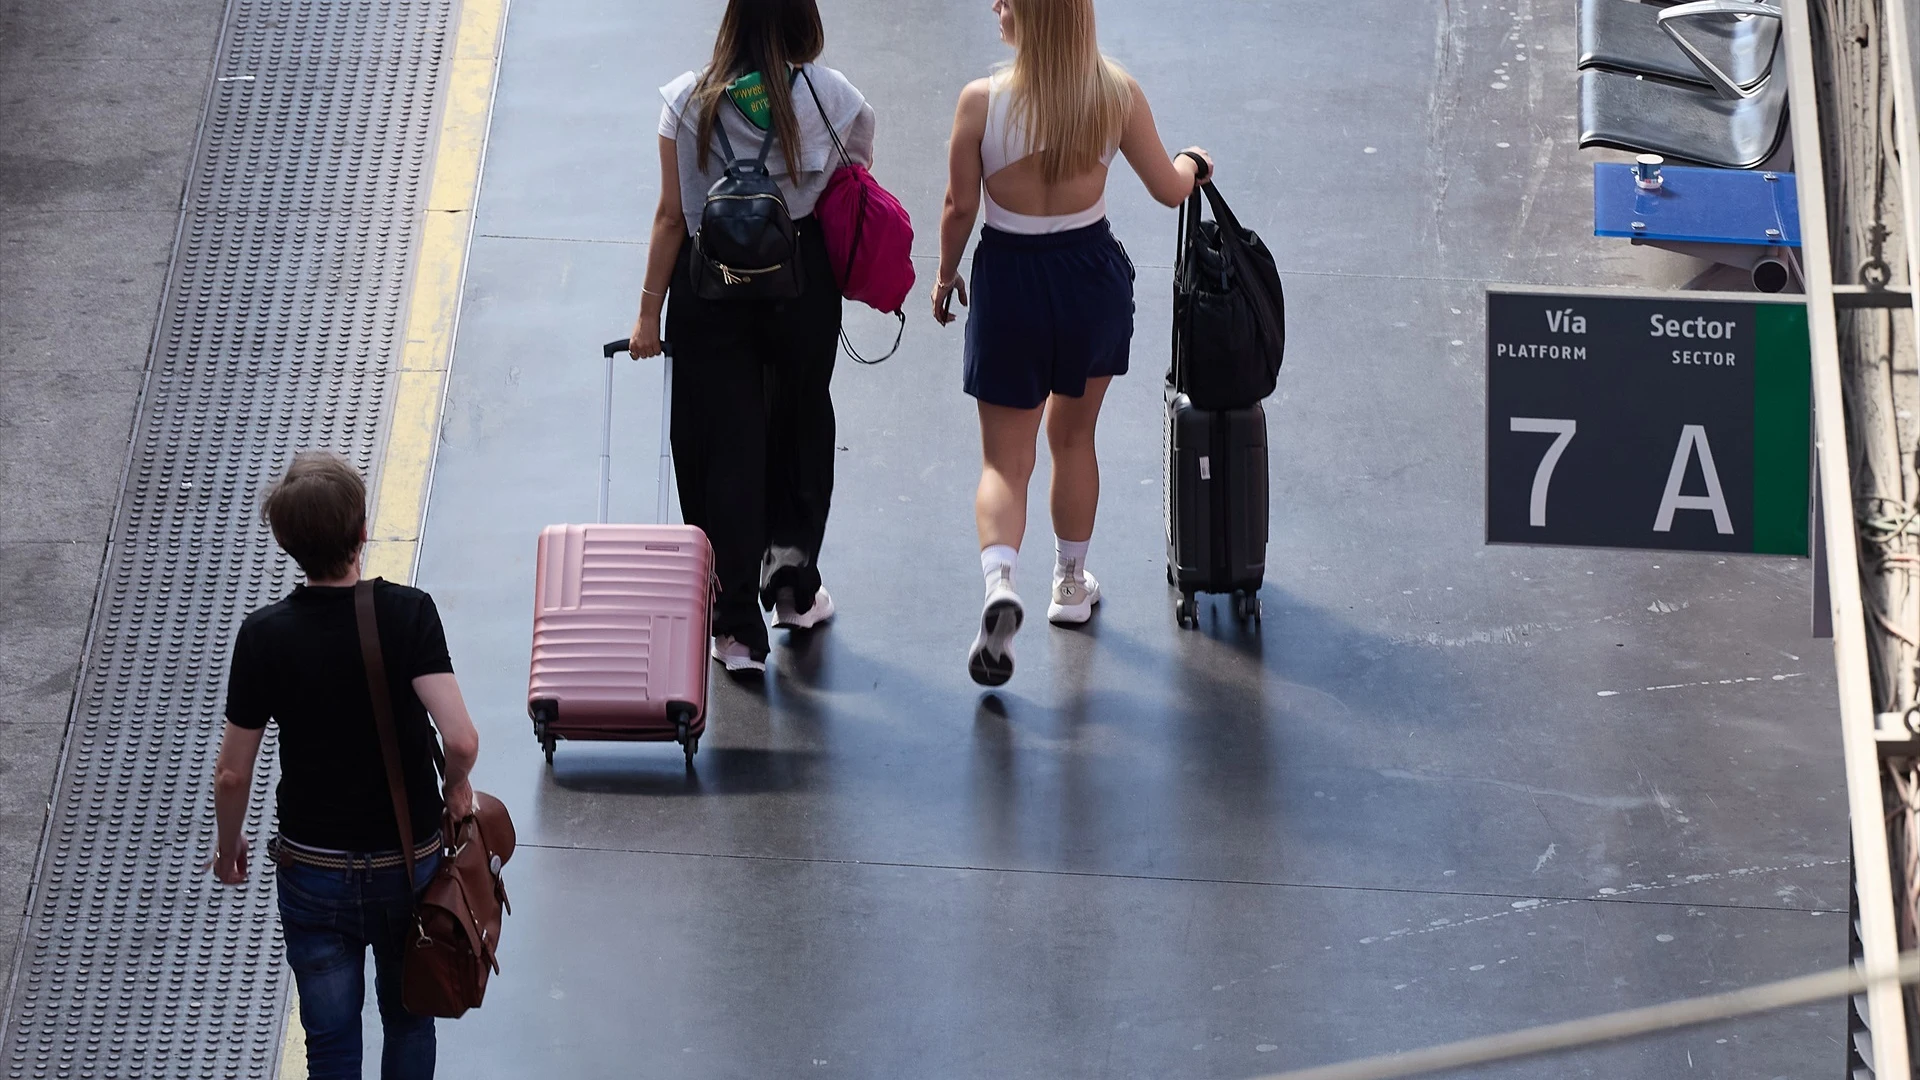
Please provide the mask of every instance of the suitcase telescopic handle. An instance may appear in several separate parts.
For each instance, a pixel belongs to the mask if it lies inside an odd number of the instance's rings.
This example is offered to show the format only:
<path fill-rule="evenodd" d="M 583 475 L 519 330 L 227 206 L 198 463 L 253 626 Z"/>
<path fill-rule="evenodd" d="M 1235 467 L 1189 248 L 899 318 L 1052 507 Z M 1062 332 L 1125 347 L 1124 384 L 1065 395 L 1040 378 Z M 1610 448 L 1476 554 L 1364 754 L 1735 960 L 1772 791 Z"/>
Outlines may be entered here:
<path fill-rule="evenodd" d="M 629 351 L 630 339 L 623 338 L 608 342 L 603 346 L 604 372 L 602 438 L 598 500 L 598 522 L 607 523 L 609 516 L 611 446 L 614 358 L 617 353 Z M 661 428 L 655 522 L 666 525 L 669 511 L 669 488 L 672 478 L 672 460 L 671 456 L 672 346 L 663 342 L 662 355 L 663 370 Z"/>

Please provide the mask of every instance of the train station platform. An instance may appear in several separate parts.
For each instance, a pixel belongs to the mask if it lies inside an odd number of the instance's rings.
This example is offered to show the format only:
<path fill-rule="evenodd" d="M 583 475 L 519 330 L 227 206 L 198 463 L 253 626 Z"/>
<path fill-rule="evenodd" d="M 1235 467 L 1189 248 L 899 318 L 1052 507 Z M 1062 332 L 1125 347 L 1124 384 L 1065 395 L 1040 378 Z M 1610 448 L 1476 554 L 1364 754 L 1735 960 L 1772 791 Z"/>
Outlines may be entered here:
<path fill-rule="evenodd" d="M 1678 287 L 1697 266 L 1591 236 L 1591 155 L 1575 149 L 1572 12 L 1537 0 L 1167 5 L 1101 0 L 1102 44 L 1142 81 L 1168 144 L 1210 147 L 1223 191 L 1279 258 L 1291 308 L 1287 362 L 1270 403 L 1272 533 L 1262 626 L 1238 626 L 1222 600 L 1181 630 L 1164 580 L 1159 453 L 1174 219 L 1120 169 L 1109 192 L 1113 225 L 1138 267 L 1133 373 L 1115 383 L 1102 423 L 1103 499 L 1091 559 L 1107 599 L 1084 631 L 1028 624 L 1011 684 L 984 694 L 963 669 L 980 602 L 971 506 L 978 456 L 973 404 L 960 392 L 960 328 L 934 326 L 916 289 L 899 356 L 835 374 L 841 454 L 823 571 L 841 614 L 812 636 L 779 635 L 764 682 L 716 681 L 711 723 L 691 773 L 672 745 L 562 745 L 549 768 L 524 716 L 536 532 L 595 514 L 602 344 L 632 325 L 657 184 L 657 87 L 706 58 L 721 5 L 607 0 L 145 1 L 35 5 L 1 17 L 0 320 L 0 648 L 0 963 L 9 961 L 0 1078 L 301 1075 L 267 874 L 236 890 L 209 881 L 211 755 L 234 627 L 296 580 L 257 518 L 256 495 L 297 448 L 339 449 L 379 478 L 371 569 L 433 593 L 483 742 L 475 784 L 504 798 L 520 827 L 501 971 L 482 1011 L 440 1027 L 441 1076 L 1244 1077 L 1689 996 L 1837 966 L 1846 957 L 1847 837 L 1830 646 L 1809 637 L 1810 565 L 1795 558 L 1491 546 L 1484 543 L 1485 288 L 1491 283 Z M 921 282 L 931 282 L 954 96 L 1005 55 L 986 5 L 823 0 L 828 53 L 877 108 L 877 175 L 914 214 Z M 1846 1021 L 1840 1003 L 1574 1053 L 1547 1066 L 1569 1076 L 1791 1078 L 1839 1070 Z M 653 508 L 660 368 L 618 361 L 613 518 L 642 521 Z M 856 343 L 891 335 L 890 318 L 848 307 Z M 256 837 L 271 833 L 270 774 L 255 789 Z"/>

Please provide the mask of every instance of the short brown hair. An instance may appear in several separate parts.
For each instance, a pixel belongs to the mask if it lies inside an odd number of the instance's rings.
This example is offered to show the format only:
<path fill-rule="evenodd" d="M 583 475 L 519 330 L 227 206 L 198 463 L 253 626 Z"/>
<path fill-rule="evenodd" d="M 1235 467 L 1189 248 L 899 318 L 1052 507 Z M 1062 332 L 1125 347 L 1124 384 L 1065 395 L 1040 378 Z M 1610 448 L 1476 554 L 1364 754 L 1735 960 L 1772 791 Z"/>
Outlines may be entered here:
<path fill-rule="evenodd" d="M 360 546 L 366 521 L 366 487 L 360 475 L 343 457 L 324 451 L 299 452 L 285 474 L 267 491 L 262 514 L 280 546 L 296 561 L 309 580 L 345 577 Z"/>

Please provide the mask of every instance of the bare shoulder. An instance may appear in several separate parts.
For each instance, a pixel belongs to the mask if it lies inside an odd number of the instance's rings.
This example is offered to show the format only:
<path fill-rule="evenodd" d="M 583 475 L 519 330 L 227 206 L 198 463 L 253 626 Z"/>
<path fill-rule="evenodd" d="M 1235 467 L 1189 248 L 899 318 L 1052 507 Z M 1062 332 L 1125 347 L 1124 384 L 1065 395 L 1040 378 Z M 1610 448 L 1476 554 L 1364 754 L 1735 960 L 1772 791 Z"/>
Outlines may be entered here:
<path fill-rule="evenodd" d="M 1117 72 L 1123 84 L 1129 92 L 1126 115 L 1122 130 L 1122 144 L 1136 138 L 1143 138 L 1154 130 L 1151 107 L 1144 89 L 1132 75 L 1122 70 Z"/>
<path fill-rule="evenodd" d="M 960 93 L 956 109 L 956 125 L 984 128 L 989 104 L 989 80 L 983 78 L 972 81 L 965 85 Z"/>

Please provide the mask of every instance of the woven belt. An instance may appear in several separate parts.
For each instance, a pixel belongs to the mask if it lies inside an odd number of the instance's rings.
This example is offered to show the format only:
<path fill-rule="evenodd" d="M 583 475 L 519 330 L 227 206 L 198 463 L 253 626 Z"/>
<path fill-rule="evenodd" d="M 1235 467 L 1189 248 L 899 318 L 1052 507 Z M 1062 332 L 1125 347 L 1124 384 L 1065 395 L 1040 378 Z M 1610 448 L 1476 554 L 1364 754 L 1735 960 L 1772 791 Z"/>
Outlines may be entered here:
<path fill-rule="evenodd" d="M 299 865 L 316 868 L 343 871 L 358 868 L 387 869 L 404 867 L 406 860 L 403 852 L 397 850 L 367 854 L 344 852 L 308 847 L 275 834 L 268 842 L 267 851 L 269 858 L 279 865 Z M 414 857 L 416 864 L 442 851 L 442 835 L 437 831 L 415 848 Z"/>

